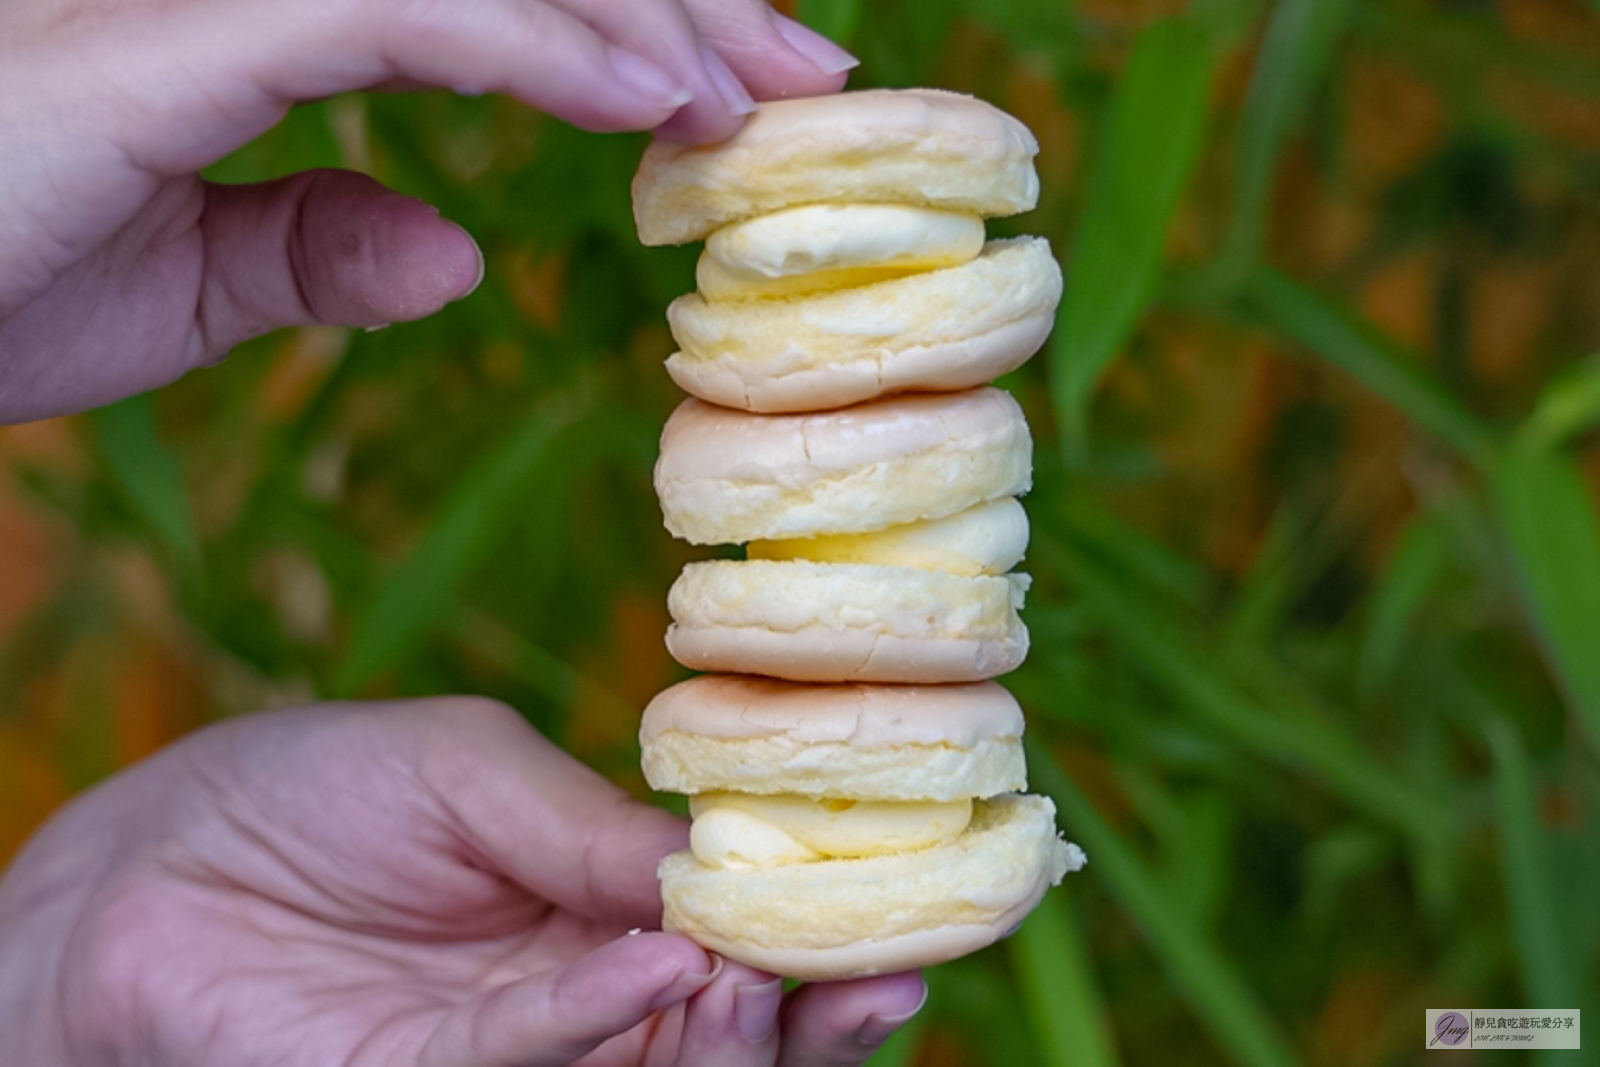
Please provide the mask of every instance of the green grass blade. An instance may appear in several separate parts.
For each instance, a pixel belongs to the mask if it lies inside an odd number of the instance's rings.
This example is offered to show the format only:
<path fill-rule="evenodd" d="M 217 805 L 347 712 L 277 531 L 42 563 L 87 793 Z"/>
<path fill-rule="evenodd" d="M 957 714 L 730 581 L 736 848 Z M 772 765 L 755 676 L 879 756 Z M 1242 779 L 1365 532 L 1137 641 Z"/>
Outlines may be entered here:
<path fill-rule="evenodd" d="M 977 1042 L 979 1055 L 959 1061 L 1002 1065 L 1035 1063 L 1039 1054 L 1032 1040 L 1014 983 L 1005 969 L 993 966 L 989 952 L 948 962 L 924 970 L 929 992 L 927 1007 L 921 1013 L 936 1036 L 929 1044 L 947 1053 L 953 1052 L 951 1038 L 959 1040 L 958 1049 Z"/>
<path fill-rule="evenodd" d="M 1279 1029 L 1246 983 L 1207 933 L 1188 922 L 1181 909 L 1173 907 L 1130 845 L 1110 827 L 1044 748 L 1031 739 L 1027 744 L 1030 780 L 1034 788 L 1054 798 L 1070 836 L 1085 848 L 1093 872 L 1139 927 L 1214 1040 L 1232 1058 L 1251 1067 L 1273 1067 L 1294 1064 L 1297 1060 Z"/>
<path fill-rule="evenodd" d="M 1048 1067 L 1109 1067 L 1119 1062 L 1105 1023 L 1106 1013 L 1102 997 L 1066 891 L 1049 892 L 1006 945 L 1027 1020 Z"/>
<path fill-rule="evenodd" d="M 454 629 L 461 642 L 510 677 L 519 681 L 554 704 L 564 708 L 571 704 L 585 683 L 578 671 L 559 657 L 482 612 L 466 609 L 457 618 Z"/>
<path fill-rule="evenodd" d="M 1226 791 L 1187 789 L 1181 799 L 1173 794 L 1158 776 L 1139 766 L 1121 763 L 1114 768 L 1115 782 L 1161 849 L 1162 865 L 1156 872 L 1169 903 L 1183 911 L 1195 924 L 1204 927 L 1211 922 L 1223 901 L 1230 874 L 1235 825 Z"/>
<path fill-rule="evenodd" d="M 1493 499 L 1519 579 L 1519 593 L 1551 669 L 1570 704 L 1587 727 L 1591 742 L 1600 745 L 1600 618 L 1600 527 L 1577 465 L 1560 452 L 1521 447 L 1507 450 L 1492 479 Z"/>
<path fill-rule="evenodd" d="M 567 714 L 581 694 L 624 716 L 637 715 L 639 709 L 629 704 L 610 687 L 583 673 L 561 658 L 486 613 L 469 608 L 460 611 L 452 630 L 462 644 L 509 677 L 524 685 Z M 567 738 L 560 728 L 569 725 L 570 716 L 565 715 L 555 723 L 541 728 L 558 745 L 566 746 Z"/>
<path fill-rule="evenodd" d="M 1427 517 L 1410 524 L 1402 535 L 1394 555 L 1376 581 L 1358 653 L 1357 681 L 1360 692 L 1371 694 L 1390 683 L 1400 671 L 1412 622 L 1445 570 L 1448 560 L 1448 545 L 1444 531 L 1437 522 Z"/>
<path fill-rule="evenodd" d="M 1582 989 L 1565 950 L 1566 933 L 1554 893 L 1547 834 L 1540 818 L 1536 783 L 1525 747 L 1513 726 L 1501 717 L 1486 722 L 1486 733 L 1493 764 L 1495 806 L 1501 850 L 1501 867 L 1528 1007 L 1538 1008 L 1582 1007 Z"/>
<path fill-rule="evenodd" d="M 1519 443 L 1534 449 L 1556 448 L 1574 435 L 1592 427 L 1600 420 L 1600 360 L 1590 359 L 1579 365 L 1572 373 L 1566 374 L 1544 387 L 1534 410 L 1520 428 L 1517 435 Z"/>
<path fill-rule="evenodd" d="M 1348 373 L 1372 391 L 1393 404 L 1425 430 L 1457 449 L 1481 469 L 1490 467 L 1497 446 L 1494 434 L 1440 387 L 1395 352 L 1392 343 L 1344 313 L 1316 293 L 1267 267 L 1252 274 L 1245 297 L 1246 308 L 1269 326 L 1289 336 Z"/>
<path fill-rule="evenodd" d="M 1235 285 L 1244 280 L 1257 263 L 1263 243 L 1276 163 L 1284 141 L 1304 110 L 1313 89 L 1327 67 L 1335 43 L 1348 22 L 1351 0 L 1281 0 L 1271 18 L 1259 54 L 1246 100 L 1239 117 L 1238 140 L 1237 189 L 1229 226 L 1214 268 L 1227 285 Z"/>
<path fill-rule="evenodd" d="M 1342 731 L 1309 715 L 1274 714 L 1247 696 L 1217 664 L 1215 654 L 1183 634 L 1154 611 L 1147 611 L 1098 571 L 1092 562 L 1046 541 L 1036 541 L 1037 551 L 1066 557 L 1056 568 L 1065 574 L 1087 607 L 1120 645 L 1147 669 L 1186 710 L 1231 736 L 1258 755 L 1301 772 L 1309 772 L 1359 811 L 1408 835 L 1424 837 L 1448 831 L 1452 821 L 1444 806 L 1382 769 Z"/>
<path fill-rule="evenodd" d="M 1098 376 L 1132 332 L 1156 285 L 1168 226 L 1196 163 L 1203 139 L 1214 56 L 1207 33 L 1190 20 L 1175 18 L 1155 22 L 1140 33 L 1112 102 L 1069 267 L 1068 282 L 1050 349 L 1054 406 L 1067 462 L 1075 466 L 1086 448 L 1088 402 Z"/>
<path fill-rule="evenodd" d="M 1202 567 L 1117 516 L 1087 492 L 1070 492 L 1061 499 L 1059 509 L 1047 510 L 1038 506 L 1038 496 L 1030 500 L 1030 510 L 1036 525 L 1060 523 L 1070 534 L 1075 544 L 1082 546 L 1145 588 L 1191 608 L 1203 605 L 1214 593 L 1215 578 Z"/>
<path fill-rule="evenodd" d="M 415 648 L 429 632 L 450 624 L 455 593 L 492 549 L 506 527 L 505 516 L 521 499 L 520 488 L 540 465 L 553 460 L 552 445 L 561 430 L 579 415 L 584 404 L 570 395 L 560 395 L 543 404 L 510 438 L 475 468 L 467 472 L 447 501 L 439 508 L 437 520 L 410 556 L 383 582 L 374 600 L 358 617 L 348 649 L 330 684 L 333 695 L 350 695 L 374 675 L 393 665 Z"/>
<path fill-rule="evenodd" d="M 1250 564 L 1237 583 L 1223 628 L 1221 643 L 1224 648 L 1241 649 L 1269 645 L 1273 634 L 1280 629 L 1295 595 L 1303 592 L 1304 581 L 1296 571 L 1308 562 L 1306 525 L 1294 507 L 1284 506 L 1272 517 Z"/>
<path fill-rule="evenodd" d="M 138 518 L 157 536 L 181 567 L 193 573 L 199 567 L 199 543 L 192 521 L 187 494 L 176 458 L 161 440 L 156 424 L 152 395 L 142 394 L 91 412 L 88 417 L 101 458 Z"/>

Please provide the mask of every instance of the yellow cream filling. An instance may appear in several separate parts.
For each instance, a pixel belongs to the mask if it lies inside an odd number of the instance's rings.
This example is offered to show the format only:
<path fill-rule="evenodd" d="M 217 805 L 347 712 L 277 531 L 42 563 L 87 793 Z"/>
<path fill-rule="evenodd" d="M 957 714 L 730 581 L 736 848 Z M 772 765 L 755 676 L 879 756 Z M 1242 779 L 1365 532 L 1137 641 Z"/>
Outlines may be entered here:
<path fill-rule="evenodd" d="M 976 215 L 900 205 L 818 204 L 787 209 L 726 226 L 709 236 L 697 268 L 697 289 L 709 301 L 781 298 L 870 284 L 918 272 L 956 266 L 976 258 L 984 245 L 984 221 Z"/>
<path fill-rule="evenodd" d="M 972 817 L 973 803 L 969 798 L 950 802 L 862 802 L 847 800 L 813 800 L 797 796 L 760 796 L 736 793 L 712 793 L 691 797 L 691 850 L 702 863 L 715 868 L 760 867 L 916 851 L 951 841 L 965 830 Z"/>
<path fill-rule="evenodd" d="M 1012 569 L 1024 556 L 1030 535 L 1026 512 L 1015 498 L 1008 497 L 978 505 L 942 519 L 903 524 L 868 533 L 826 535 L 810 538 L 749 542 L 746 558 L 768 560 L 804 560 L 823 563 L 855 563 L 942 571 L 960 576 L 1001 575 Z"/>

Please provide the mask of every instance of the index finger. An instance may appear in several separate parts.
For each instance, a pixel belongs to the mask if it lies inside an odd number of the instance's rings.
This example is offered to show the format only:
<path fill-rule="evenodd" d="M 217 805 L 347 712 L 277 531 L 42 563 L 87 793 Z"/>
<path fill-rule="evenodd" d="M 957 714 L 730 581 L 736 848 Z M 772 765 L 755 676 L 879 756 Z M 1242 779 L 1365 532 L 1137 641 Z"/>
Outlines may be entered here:
<path fill-rule="evenodd" d="M 782 1023 L 783 1043 L 776 1067 L 843 1067 L 865 1063 L 892 1033 L 918 1013 L 927 1000 L 927 987 L 918 971 L 844 981 L 804 985 L 789 996 Z"/>

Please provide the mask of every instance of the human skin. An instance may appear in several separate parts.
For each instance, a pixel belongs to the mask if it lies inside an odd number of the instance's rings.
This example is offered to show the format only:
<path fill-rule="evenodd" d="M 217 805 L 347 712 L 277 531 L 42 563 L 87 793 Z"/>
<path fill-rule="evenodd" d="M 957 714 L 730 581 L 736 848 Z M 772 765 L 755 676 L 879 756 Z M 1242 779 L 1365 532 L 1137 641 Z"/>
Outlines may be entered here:
<path fill-rule="evenodd" d="M 654 130 L 681 140 L 709 143 L 733 134 L 754 99 L 837 91 L 853 59 L 756 0 L 241 0 L 8 0 L 0 6 L 0 424 L 82 410 L 165 384 L 193 368 L 218 361 L 238 342 L 281 326 L 320 322 L 370 327 L 422 317 L 476 287 L 483 265 L 474 241 L 427 206 L 348 172 L 310 172 L 251 187 L 202 182 L 197 171 L 273 127 L 294 103 L 354 90 L 406 87 L 505 93 L 587 130 Z"/>
<path fill-rule="evenodd" d="M 45 1067 L 116 1065 L 520 1067 L 564 1063 L 752 1067 L 857 1064 L 919 1005 L 926 989 L 914 974 L 803 988 L 785 997 L 775 977 L 713 957 L 684 938 L 660 932 L 655 863 L 687 842 L 682 822 L 624 796 L 491 701 L 448 698 L 414 703 L 332 705 L 242 719 L 201 732 L 78 799 L 47 825 L 0 880 L 0 1062 Z M 754 99 L 837 91 L 850 57 L 753 0 L 282 0 L 9 0 L 0 6 L 0 424 L 82 410 L 164 384 L 275 327 L 313 323 L 371 326 L 421 317 L 472 291 L 484 268 L 472 238 L 424 205 L 350 172 L 316 171 L 250 187 L 207 184 L 197 171 L 273 126 L 294 103 L 367 87 L 503 92 L 588 130 L 643 130 L 698 143 L 731 135 Z"/>
<path fill-rule="evenodd" d="M 503 705 L 473 697 L 404 702 L 335 704 L 242 718 L 197 733 L 76 800 L 27 846 L 0 886 L 0 1061 L 38 1067 L 202 1064 L 212 1067 L 390 1067 L 543 1067 L 556 1064 L 757 1067 L 860 1063 L 921 1004 L 926 989 L 915 973 L 800 988 L 786 996 L 773 976 L 710 955 L 686 939 L 660 932 L 656 863 L 688 842 L 683 821 L 635 800 L 553 747 Z"/>

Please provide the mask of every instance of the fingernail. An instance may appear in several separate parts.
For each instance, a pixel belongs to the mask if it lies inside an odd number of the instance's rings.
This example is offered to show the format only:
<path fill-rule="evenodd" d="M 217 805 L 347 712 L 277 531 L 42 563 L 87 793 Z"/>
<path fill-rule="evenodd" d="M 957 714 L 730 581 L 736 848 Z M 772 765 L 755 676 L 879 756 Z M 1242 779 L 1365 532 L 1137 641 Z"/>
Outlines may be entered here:
<path fill-rule="evenodd" d="M 700 50 L 703 64 L 714 86 L 722 97 L 731 115 L 741 117 L 752 113 L 756 108 L 755 102 L 743 85 L 717 53 L 703 44 Z"/>
<path fill-rule="evenodd" d="M 841 73 L 859 66 L 861 60 L 829 39 L 797 21 L 781 14 L 774 14 L 774 20 L 777 31 L 792 48 L 824 73 L 830 75 Z"/>
<path fill-rule="evenodd" d="M 655 64 L 631 52 L 611 46 L 607 47 L 608 60 L 617 79 L 628 88 L 663 110 L 677 110 L 693 98 L 692 90 Z"/>
<path fill-rule="evenodd" d="M 929 989 L 924 981 L 921 996 L 915 1007 L 906 1013 L 889 1016 L 875 1014 L 868 1016 L 856 1033 L 856 1039 L 860 1044 L 870 1047 L 876 1047 L 884 1043 L 893 1033 L 917 1014 L 927 1002 Z"/>
<path fill-rule="evenodd" d="M 650 1011 L 657 1011 L 681 1002 L 708 986 L 723 971 L 724 961 L 722 957 L 714 953 L 707 953 L 713 963 L 709 972 L 682 974 L 670 985 L 660 992 L 650 1003 Z"/>
<path fill-rule="evenodd" d="M 480 287 L 486 276 L 486 262 L 481 248 L 469 232 L 463 227 L 456 223 L 449 220 L 443 220 L 449 225 L 458 230 L 474 251 L 477 263 L 477 269 L 475 278 L 468 289 L 455 299 L 463 299 L 473 293 Z"/>
<path fill-rule="evenodd" d="M 742 1037 L 751 1044 L 762 1044 L 771 1037 L 776 1027 L 783 989 L 782 979 L 778 978 L 763 984 L 752 986 L 736 986 L 734 993 L 734 1012 L 736 1025 Z"/>

